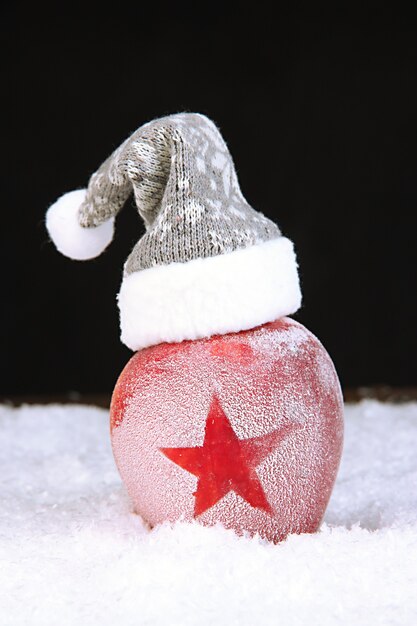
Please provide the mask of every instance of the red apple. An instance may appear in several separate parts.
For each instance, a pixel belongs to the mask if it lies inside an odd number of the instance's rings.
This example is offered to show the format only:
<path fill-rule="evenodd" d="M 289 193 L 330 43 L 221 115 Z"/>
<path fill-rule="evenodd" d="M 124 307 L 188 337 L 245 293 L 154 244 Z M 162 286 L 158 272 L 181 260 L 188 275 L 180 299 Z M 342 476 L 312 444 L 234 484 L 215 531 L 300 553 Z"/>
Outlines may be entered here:
<path fill-rule="evenodd" d="M 247 331 L 174 344 L 163 343 L 135 353 L 121 374 L 114 390 L 111 406 L 111 440 L 116 463 L 136 511 L 152 526 L 167 520 L 196 520 L 206 525 L 220 523 L 241 533 L 257 534 L 271 541 L 283 540 L 289 533 L 315 532 L 319 527 L 333 487 L 341 455 L 343 436 L 343 401 L 338 378 L 331 360 L 321 343 L 302 325 L 289 318 L 283 318 Z"/>

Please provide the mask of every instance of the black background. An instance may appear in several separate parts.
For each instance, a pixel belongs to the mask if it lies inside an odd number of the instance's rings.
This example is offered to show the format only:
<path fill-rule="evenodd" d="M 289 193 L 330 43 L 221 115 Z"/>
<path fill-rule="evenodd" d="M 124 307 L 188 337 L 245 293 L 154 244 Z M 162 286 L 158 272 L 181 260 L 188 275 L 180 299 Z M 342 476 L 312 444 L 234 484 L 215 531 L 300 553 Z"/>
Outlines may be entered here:
<path fill-rule="evenodd" d="M 199 111 L 216 120 L 233 154 L 243 192 L 252 206 L 278 222 L 283 232 L 296 243 L 305 302 L 296 317 L 321 339 L 335 362 L 344 387 L 375 384 L 412 385 L 417 383 L 416 353 L 417 59 L 416 17 L 377 10 L 362 14 L 286 11 L 270 14 L 260 5 L 252 10 L 196 3 L 146 9 L 141 4 L 100 6 L 86 14 L 58 6 L 46 10 L 18 3 L 2 10 L 1 28 L 4 119 L 1 261 L 3 290 L 0 336 L 2 358 L 0 391 L 3 395 L 68 392 L 110 392 L 131 352 L 119 342 L 117 300 L 123 262 L 144 228 L 130 201 L 119 217 L 115 241 L 103 256 L 89 263 L 75 263 L 57 254 L 44 229 L 44 211 L 61 193 L 85 186 L 91 173 L 135 128 L 155 117 L 181 111 Z"/>

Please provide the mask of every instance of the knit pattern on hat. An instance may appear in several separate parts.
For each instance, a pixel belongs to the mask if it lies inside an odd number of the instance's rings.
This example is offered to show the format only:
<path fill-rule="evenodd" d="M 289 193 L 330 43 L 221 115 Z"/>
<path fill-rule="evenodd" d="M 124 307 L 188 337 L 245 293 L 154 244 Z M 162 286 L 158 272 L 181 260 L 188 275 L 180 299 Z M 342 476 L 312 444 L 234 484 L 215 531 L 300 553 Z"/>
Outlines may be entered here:
<path fill-rule="evenodd" d="M 146 232 L 137 243 L 126 262 L 124 270 L 126 275 L 156 266 L 221 255 L 277 238 L 281 234 L 277 225 L 249 206 L 241 192 L 231 155 L 220 133 L 212 121 L 200 114 L 182 113 L 155 120 L 142 126 L 113 153 L 90 179 L 85 199 L 79 210 L 79 225 L 88 228 L 98 226 L 117 214 L 133 190 L 137 206 L 146 227 Z"/>

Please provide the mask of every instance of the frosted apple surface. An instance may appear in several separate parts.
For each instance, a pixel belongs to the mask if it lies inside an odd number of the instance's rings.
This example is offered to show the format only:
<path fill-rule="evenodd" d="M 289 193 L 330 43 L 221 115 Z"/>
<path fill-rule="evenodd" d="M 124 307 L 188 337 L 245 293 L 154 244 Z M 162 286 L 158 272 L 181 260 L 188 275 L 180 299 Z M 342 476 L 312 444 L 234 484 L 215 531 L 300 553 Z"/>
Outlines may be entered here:
<path fill-rule="evenodd" d="M 111 440 L 116 463 L 136 511 L 152 526 L 167 520 L 196 520 L 205 525 L 219 523 L 240 533 L 258 534 L 271 541 L 280 541 L 290 533 L 314 532 L 319 526 L 329 499 L 340 461 L 343 437 L 343 403 L 339 382 L 331 359 L 317 338 L 299 323 L 289 318 L 283 318 L 248 331 L 173 344 L 163 343 L 135 353 L 121 374 L 114 390 L 111 407 Z"/>

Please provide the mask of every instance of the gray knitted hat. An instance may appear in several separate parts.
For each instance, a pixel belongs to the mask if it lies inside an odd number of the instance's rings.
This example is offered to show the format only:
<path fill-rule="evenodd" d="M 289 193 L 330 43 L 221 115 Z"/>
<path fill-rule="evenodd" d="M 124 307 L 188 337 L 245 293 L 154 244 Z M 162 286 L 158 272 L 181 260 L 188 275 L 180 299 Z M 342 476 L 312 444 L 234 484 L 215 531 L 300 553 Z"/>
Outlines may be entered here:
<path fill-rule="evenodd" d="M 240 190 L 232 158 L 215 124 L 203 115 L 183 113 L 155 120 L 142 126 L 117 149 L 92 176 L 87 189 L 64 194 L 47 212 L 46 225 L 51 238 L 60 252 L 73 259 L 84 260 L 98 256 L 112 240 L 115 217 L 133 190 L 139 213 L 145 222 L 146 232 L 133 249 L 125 264 L 122 284 L 118 298 L 121 326 L 121 339 L 132 351 L 165 341 L 175 342 L 248 329 L 296 311 L 302 303 L 293 243 L 283 236 L 276 224 L 249 206 Z"/>

